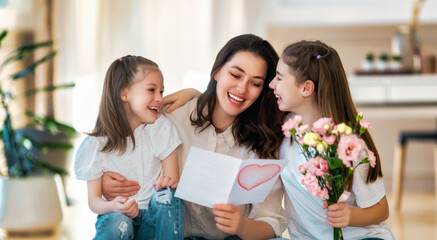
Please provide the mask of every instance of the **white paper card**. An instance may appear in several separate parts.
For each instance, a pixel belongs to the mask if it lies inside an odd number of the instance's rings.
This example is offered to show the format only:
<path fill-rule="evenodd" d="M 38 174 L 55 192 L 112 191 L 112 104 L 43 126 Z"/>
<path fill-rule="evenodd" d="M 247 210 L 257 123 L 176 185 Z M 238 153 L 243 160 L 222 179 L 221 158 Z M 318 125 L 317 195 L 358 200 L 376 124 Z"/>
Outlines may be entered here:
<path fill-rule="evenodd" d="M 223 154 L 210 151 L 194 147 L 191 147 L 176 192 L 175 196 L 184 200 L 212 208 L 215 203 L 231 203 L 237 205 L 252 203 L 263 202 L 287 162 L 286 160 L 269 160 L 257 159 L 243 160 Z"/>

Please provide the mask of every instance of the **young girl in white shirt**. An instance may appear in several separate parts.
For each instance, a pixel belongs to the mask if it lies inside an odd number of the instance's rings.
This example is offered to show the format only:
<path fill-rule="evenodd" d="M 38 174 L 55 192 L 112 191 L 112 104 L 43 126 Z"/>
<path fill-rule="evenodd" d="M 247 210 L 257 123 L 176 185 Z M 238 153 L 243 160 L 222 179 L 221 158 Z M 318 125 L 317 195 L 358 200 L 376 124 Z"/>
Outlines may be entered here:
<path fill-rule="evenodd" d="M 157 64 L 150 60 L 139 56 L 126 56 L 113 61 L 106 74 L 99 112 L 95 128 L 83 142 L 77 151 L 74 169 L 78 179 L 87 181 L 89 208 L 98 215 L 96 225 L 96 234 L 94 239 L 182 239 L 184 231 L 184 211 L 183 202 L 173 196 L 179 177 L 176 147 L 182 143 L 176 129 L 172 123 L 163 116 L 159 116 L 159 112 L 162 106 L 163 78 Z M 128 197 L 118 196 L 110 200 L 102 199 L 102 189 L 101 185 L 103 173 L 108 171 L 116 172 L 123 175 L 126 179 L 138 182 L 140 187 L 135 195 Z"/>
<path fill-rule="evenodd" d="M 332 239 L 333 233 L 333 227 L 343 228 L 344 239 L 395 239 L 384 220 L 388 219 L 389 211 L 382 176 L 382 172 L 378 152 L 370 135 L 367 130 L 362 137 L 369 149 L 375 153 L 376 161 L 376 167 L 372 168 L 367 164 L 359 166 L 355 171 L 348 186 L 352 193 L 346 202 L 334 204 L 328 207 L 316 196 L 312 196 L 306 188 L 301 183 L 303 176 L 298 170 L 298 166 L 307 161 L 304 156 L 300 153 L 296 143 L 286 139 L 281 146 L 280 158 L 289 160 L 288 166 L 284 169 L 281 175 L 285 190 L 285 206 L 289 223 L 288 228 L 291 239 Z M 336 50 L 319 41 L 301 41 L 288 46 L 283 52 L 277 65 L 276 76 L 269 85 L 274 91 L 279 109 L 294 114 L 301 115 L 303 124 L 310 126 L 321 117 L 331 118 L 335 124 L 345 122 L 355 124 L 357 111 L 352 100 L 345 72 L 338 54 Z"/>

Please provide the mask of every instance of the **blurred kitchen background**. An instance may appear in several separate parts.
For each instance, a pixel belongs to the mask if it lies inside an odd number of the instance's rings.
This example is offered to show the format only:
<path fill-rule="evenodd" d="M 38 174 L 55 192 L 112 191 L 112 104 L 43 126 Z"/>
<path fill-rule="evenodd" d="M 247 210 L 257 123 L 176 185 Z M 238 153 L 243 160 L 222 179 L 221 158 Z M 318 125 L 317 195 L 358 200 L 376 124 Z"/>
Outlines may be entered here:
<path fill-rule="evenodd" d="M 76 82 L 74 90 L 54 92 L 54 110 L 57 119 L 71 124 L 81 133 L 92 130 L 96 119 L 105 71 L 113 60 L 128 54 L 144 56 L 157 62 L 163 72 L 165 85 L 165 95 L 190 86 L 203 92 L 209 79 L 209 73 L 218 50 L 231 38 L 242 33 L 254 33 L 270 41 L 279 54 L 288 44 L 300 40 L 321 40 L 337 49 L 349 77 L 351 90 L 358 108 L 373 125 L 372 133 L 381 154 L 386 189 L 391 202 L 391 198 L 395 151 L 400 134 L 405 131 L 422 131 L 435 132 L 437 125 L 437 0 L 374 0 L 360 1 L 338 0 L 116 0 L 0 0 L 0 30 L 9 29 L 9 36 L 1 48 L 0 57 L 19 45 L 34 41 L 54 39 L 59 52 L 54 62 L 53 77 L 55 83 Z M 408 239 L 416 234 L 428 239 L 437 239 L 434 177 L 437 172 L 434 163 L 434 142 L 415 141 L 407 144 L 402 205 L 399 213 L 392 208 L 389 223 L 398 239 Z M 48 239 L 89 239 L 93 236 L 95 217 L 86 206 L 86 184 L 75 180 L 71 162 L 66 191 L 73 202 L 72 206 L 65 207 L 63 224 L 54 236 Z M 45 101 L 37 98 L 37 108 L 44 108 Z M 0 239 L 8 239 L 5 233 L 0 232 Z M 77 139 L 78 144 L 83 138 L 82 133 Z M 37 73 L 35 78 L 45 78 Z"/>

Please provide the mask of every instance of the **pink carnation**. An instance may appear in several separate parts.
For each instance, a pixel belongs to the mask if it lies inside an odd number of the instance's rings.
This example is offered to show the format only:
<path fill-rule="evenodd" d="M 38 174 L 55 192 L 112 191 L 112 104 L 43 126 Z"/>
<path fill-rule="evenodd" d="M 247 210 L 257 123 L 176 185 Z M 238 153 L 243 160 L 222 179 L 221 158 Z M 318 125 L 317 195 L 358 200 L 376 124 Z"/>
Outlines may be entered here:
<path fill-rule="evenodd" d="M 317 195 L 320 190 L 320 186 L 316 183 L 318 182 L 311 184 L 306 186 L 310 194 L 314 196 L 315 195 Z"/>
<path fill-rule="evenodd" d="M 282 126 L 282 130 L 284 134 L 285 137 L 291 137 L 290 129 L 292 129 L 294 123 L 292 119 L 289 119 L 289 120 L 285 122 Z"/>
<path fill-rule="evenodd" d="M 362 119 L 359 121 L 359 122 L 361 126 L 367 129 L 371 129 L 373 128 L 370 122 L 366 120 Z"/>
<path fill-rule="evenodd" d="M 335 144 L 334 143 L 336 139 L 336 136 L 334 135 L 326 136 L 326 135 L 322 137 L 322 140 L 328 144 L 329 145 Z"/>
<path fill-rule="evenodd" d="M 291 135 L 290 130 L 298 128 L 299 121 L 300 123 L 302 119 L 303 118 L 299 115 L 295 115 L 294 117 L 287 120 L 282 126 L 282 130 L 284 134 L 285 137 L 291 137 Z"/>
<path fill-rule="evenodd" d="M 338 157 L 340 158 L 345 166 L 350 167 L 352 162 L 358 161 L 361 153 L 363 151 L 364 147 L 365 144 L 363 140 L 358 138 L 356 135 L 352 134 L 350 135 L 342 135 L 339 142 L 337 150 Z"/>
<path fill-rule="evenodd" d="M 320 118 L 320 119 L 313 123 L 312 131 L 319 134 L 320 136 L 326 135 L 327 129 L 325 129 L 325 125 L 328 125 L 329 130 L 330 129 L 332 128 L 334 124 L 332 122 L 331 118 Z"/>
<path fill-rule="evenodd" d="M 322 176 L 326 173 L 328 172 L 329 168 L 328 164 L 326 160 L 320 157 L 317 157 L 310 159 L 308 163 L 308 168 L 307 170 L 312 174 L 316 176 Z"/>
<path fill-rule="evenodd" d="M 325 200 L 329 199 L 329 196 L 327 188 L 323 188 L 325 189 L 320 190 L 317 194 L 320 200 L 324 201 Z"/>
<path fill-rule="evenodd" d="M 329 181 L 324 182 L 326 183 L 326 187 L 330 190 L 332 190 L 332 186 L 330 185 Z"/>
<path fill-rule="evenodd" d="M 367 154 L 369 159 L 369 162 L 372 168 L 374 168 L 376 165 L 376 158 L 373 151 L 369 150 L 367 150 Z"/>
<path fill-rule="evenodd" d="M 304 143 L 304 137 L 300 137 L 298 140 L 298 143 L 301 145 L 305 144 Z"/>
<path fill-rule="evenodd" d="M 305 173 L 306 169 L 305 164 L 300 165 L 298 167 L 298 171 L 303 174 Z"/>
<path fill-rule="evenodd" d="M 308 125 L 303 125 L 299 127 L 298 126 L 296 134 L 299 135 L 300 135 L 308 129 Z"/>
<path fill-rule="evenodd" d="M 302 184 L 308 187 L 309 186 L 315 183 L 316 185 L 317 183 L 317 178 L 312 174 L 308 172 L 304 175 L 304 178 L 302 180 Z"/>

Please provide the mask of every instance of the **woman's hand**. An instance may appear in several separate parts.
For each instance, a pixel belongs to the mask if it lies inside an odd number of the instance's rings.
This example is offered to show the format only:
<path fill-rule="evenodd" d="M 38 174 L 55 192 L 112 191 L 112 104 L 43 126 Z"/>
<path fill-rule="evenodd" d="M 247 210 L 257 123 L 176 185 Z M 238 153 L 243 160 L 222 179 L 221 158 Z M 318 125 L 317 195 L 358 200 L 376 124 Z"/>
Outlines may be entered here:
<path fill-rule="evenodd" d="M 105 172 L 102 177 L 102 193 L 105 198 L 109 201 L 117 197 L 117 196 L 126 197 L 126 198 L 137 194 L 140 189 L 140 185 L 135 181 L 129 181 L 124 178 L 121 174 L 113 172 Z"/>
<path fill-rule="evenodd" d="M 246 217 L 242 216 L 241 212 L 239 207 L 231 204 L 214 204 L 212 212 L 215 216 L 214 220 L 216 221 L 216 225 L 218 229 L 226 233 L 236 235 L 240 235 L 241 231 L 243 230 L 246 223 Z"/>
<path fill-rule="evenodd" d="M 178 181 L 170 177 L 164 176 L 160 176 L 158 179 L 153 182 L 154 185 L 156 190 L 158 190 L 162 188 L 169 187 L 173 189 L 177 189 L 176 188 L 178 184 Z"/>
<path fill-rule="evenodd" d="M 333 227 L 337 228 L 341 228 L 346 227 L 350 225 L 351 217 L 351 209 L 348 203 L 342 202 L 333 204 L 329 206 L 328 207 L 326 202 L 324 202 L 324 209 L 327 209 L 326 213 L 327 217 L 326 223 Z"/>
<path fill-rule="evenodd" d="M 127 203 L 125 203 L 128 199 L 129 198 L 125 197 L 118 196 L 111 201 L 114 205 L 114 209 L 116 209 L 116 211 L 122 213 L 131 218 L 135 218 L 138 215 L 139 211 L 138 205 L 136 201 L 134 200 L 131 201 Z"/>
<path fill-rule="evenodd" d="M 163 98 L 163 105 L 170 105 L 166 108 L 166 112 L 169 113 L 173 111 L 182 106 L 192 99 L 193 98 L 198 97 L 202 94 L 200 92 L 193 88 L 186 88 L 188 89 L 183 89 L 177 92 L 170 94 Z"/>

